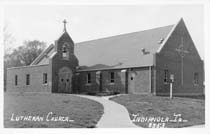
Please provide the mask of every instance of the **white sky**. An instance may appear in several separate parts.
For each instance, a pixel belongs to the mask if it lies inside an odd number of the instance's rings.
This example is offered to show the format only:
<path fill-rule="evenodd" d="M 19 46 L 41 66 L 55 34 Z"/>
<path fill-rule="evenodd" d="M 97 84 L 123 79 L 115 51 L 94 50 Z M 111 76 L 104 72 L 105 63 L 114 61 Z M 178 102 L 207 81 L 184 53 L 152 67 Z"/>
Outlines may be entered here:
<path fill-rule="evenodd" d="M 75 42 L 79 42 L 94 39 L 115 35 L 149 29 L 161 26 L 169 25 L 177 23 L 181 17 L 183 17 L 188 29 L 195 44 L 203 60 L 204 58 L 204 42 L 203 35 L 204 37 L 203 28 L 204 19 L 203 12 L 203 5 L 123 5 L 63 5 L 11 5 L 5 7 L 5 23 L 8 27 L 8 31 L 12 33 L 16 40 L 16 42 L 11 46 L 16 47 L 22 44 L 23 40 L 33 40 L 35 39 L 46 42 L 48 45 L 54 43 L 58 38 L 61 34 L 63 30 L 63 24 L 62 22 L 65 18 L 67 21 L 67 30 L 74 41 Z"/>

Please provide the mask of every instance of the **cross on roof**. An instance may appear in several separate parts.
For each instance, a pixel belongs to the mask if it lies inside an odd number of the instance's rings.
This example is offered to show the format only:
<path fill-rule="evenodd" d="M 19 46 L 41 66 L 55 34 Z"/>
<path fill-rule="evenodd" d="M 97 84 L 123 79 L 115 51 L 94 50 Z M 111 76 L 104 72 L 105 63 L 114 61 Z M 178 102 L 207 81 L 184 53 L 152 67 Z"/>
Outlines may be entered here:
<path fill-rule="evenodd" d="M 183 38 L 182 36 L 181 44 L 176 50 L 180 55 L 182 58 L 186 55 L 185 54 L 189 53 L 189 51 L 185 50 L 184 49 Z"/>
<path fill-rule="evenodd" d="M 66 32 L 66 23 L 67 23 L 66 19 L 63 20 L 64 26 L 64 32 Z"/>
<path fill-rule="evenodd" d="M 183 37 L 181 39 L 181 44 L 180 45 L 176 50 L 179 54 L 181 57 L 181 85 L 183 85 L 184 81 L 184 60 L 183 62 L 184 56 L 188 53 L 190 52 L 186 50 L 184 50 Z"/>

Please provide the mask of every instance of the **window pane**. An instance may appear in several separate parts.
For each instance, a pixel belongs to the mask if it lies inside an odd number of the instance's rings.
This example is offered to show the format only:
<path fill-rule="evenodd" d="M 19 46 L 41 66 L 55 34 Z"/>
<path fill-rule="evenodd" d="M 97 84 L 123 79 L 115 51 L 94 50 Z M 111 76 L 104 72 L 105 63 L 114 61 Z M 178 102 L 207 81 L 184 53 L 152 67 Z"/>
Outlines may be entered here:
<path fill-rule="evenodd" d="M 15 85 L 18 85 L 18 77 L 19 76 L 15 75 Z"/>
<path fill-rule="evenodd" d="M 166 68 L 164 71 L 164 83 L 167 83 L 168 81 L 169 72 Z"/>
<path fill-rule="evenodd" d="M 114 78 L 115 80 L 114 76 L 114 72 L 111 72 L 110 75 L 110 82 L 113 83 L 114 83 Z"/>
<path fill-rule="evenodd" d="M 26 76 L 26 85 L 30 85 L 30 75 L 28 73 Z"/>
<path fill-rule="evenodd" d="M 65 43 L 62 47 L 62 58 L 64 58 L 64 60 L 68 60 L 69 58 L 69 52 L 68 48 L 66 44 Z"/>
<path fill-rule="evenodd" d="M 47 82 L 47 73 L 44 73 L 43 76 L 43 84 L 46 84 Z"/>
<path fill-rule="evenodd" d="M 63 57 L 66 58 L 67 57 L 67 53 L 63 53 Z"/>
<path fill-rule="evenodd" d="M 89 72 L 87 75 L 87 83 L 91 83 L 91 74 Z"/>

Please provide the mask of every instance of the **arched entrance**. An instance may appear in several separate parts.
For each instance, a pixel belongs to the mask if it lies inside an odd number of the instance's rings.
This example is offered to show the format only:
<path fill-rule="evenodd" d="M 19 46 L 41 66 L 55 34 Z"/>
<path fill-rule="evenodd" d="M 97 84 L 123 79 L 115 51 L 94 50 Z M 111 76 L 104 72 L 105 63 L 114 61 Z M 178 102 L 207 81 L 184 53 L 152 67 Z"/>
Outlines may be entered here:
<path fill-rule="evenodd" d="M 71 93 L 72 91 L 72 73 L 71 69 L 67 68 L 69 67 L 64 67 L 60 69 L 59 68 L 58 77 L 58 92 L 61 93 Z"/>

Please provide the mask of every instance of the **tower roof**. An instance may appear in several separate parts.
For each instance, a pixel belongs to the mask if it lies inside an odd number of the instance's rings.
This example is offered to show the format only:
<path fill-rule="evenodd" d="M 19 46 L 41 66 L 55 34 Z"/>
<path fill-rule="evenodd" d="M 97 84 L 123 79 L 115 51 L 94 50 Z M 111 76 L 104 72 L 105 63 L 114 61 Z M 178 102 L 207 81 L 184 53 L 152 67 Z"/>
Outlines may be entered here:
<path fill-rule="evenodd" d="M 67 31 L 67 27 L 66 26 L 67 22 L 65 18 L 63 21 L 64 26 L 63 31 L 63 32 L 59 38 L 58 38 L 57 42 L 64 39 L 65 40 L 71 41 L 69 42 L 73 44 L 74 44 L 74 42 L 70 36 Z"/>

